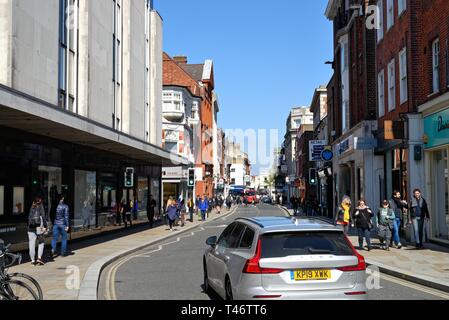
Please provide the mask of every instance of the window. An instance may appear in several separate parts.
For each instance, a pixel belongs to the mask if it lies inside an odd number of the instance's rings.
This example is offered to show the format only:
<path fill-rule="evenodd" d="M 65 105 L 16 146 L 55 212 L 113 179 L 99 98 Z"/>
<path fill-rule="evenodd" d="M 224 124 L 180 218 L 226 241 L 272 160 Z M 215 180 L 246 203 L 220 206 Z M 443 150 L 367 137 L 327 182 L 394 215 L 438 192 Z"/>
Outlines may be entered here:
<path fill-rule="evenodd" d="M 342 59 L 342 71 L 343 71 L 347 70 L 349 63 L 349 55 L 348 44 L 347 40 L 342 43 L 342 53 L 341 51 Z"/>
<path fill-rule="evenodd" d="M 389 30 L 394 24 L 394 0 L 387 0 L 387 30 Z"/>
<path fill-rule="evenodd" d="M 236 248 L 238 247 L 242 236 L 244 231 L 245 231 L 245 227 L 243 224 L 239 223 L 238 222 L 236 226 L 233 230 L 229 237 L 229 239 L 228 243 L 230 248 Z"/>
<path fill-rule="evenodd" d="M 439 92 L 439 75 L 440 65 L 439 58 L 440 48 L 439 39 L 436 39 L 432 44 L 432 73 L 433 93 L 435 93 Z"/>
<path fill-rule="evenodd" d="M 383 2 L 385 0 L 379 0 L 377 4 L 378 8 L 378 19 L 377 40 L 378 42 L 382 40 L 384 35 L 384 20 L 383 15 L 384 17 Z"/>
<path fill-rule="evenodd" d="M 401 104 L 407 101 L 408 97 L 407 76 L 407 51 L 405 47 L 399 54 L 400 79 L 400 102 Z"/>
<path fill-rule="evenodd" d="M 349 101 L 345 101 L 343 102 L 342 111 L 342 128 L 343 132 L 347 131 L 349 128 Z"/>
<path fill-rule="evenodd" d="M 385 77 L 384 70 L 382 70 L 378 75 L 378 113 L 379 117 L 383 117 L 385 114 Z"/>
<path fill-rule="evenodd" d="M 406 5 L 406 0 L 398 0 L 398 16 L 400 16 L 406 9 L 407 3 Z"/>
<path fill-rule="evenodd" d="M 255 233 L 251 228 L 247 227 L 246 227 L 242 239 L 240 243 L 239 248 L 244 249 L 251 249 L 253 242 Z M 267 180 L 265 177 L 265 181 Z"/>
<path fill-rule="evenodd" d="M 0 186 L 0 216 L 3 216 L 4 214 L 4 186 Z"/>
<path fill-rule="evenodd" d="M 178 143 L 176 142 L 165 142 L 165 150 L 169 152 L 177 154 L 178 152 Z"/>
<path fill-rule="evenodd" d="M 337 256 L 353 256 L 354 254 L 347 242 L 343 233 L 335 232 L 303 232 L 299 233 L 278 233 L 265 235 L 261 237 L 262 244 L 261 251 L 261 258 L 281 258 L 290 256 L 330 254 Z"/>
<path fill-rule="evenodd" d="M 23 214 L 25 210 L 24 205 L 24 188 L 22 187 L 14 187 L 13 190 L 13 214 L 15 215 L 19 215 Z"/>
<path fill-rule="evenodd" d="M 395 109 L 396 107 L 396 97 L 395 76 L 395 61 L 394 59 L 389 63 L 388 68 L 388 110 L 391 111 Z"/>
<path fill-rule="evenodd" d="M 237 223 L 233 223 L 227 227 L 223 232 L 217 242 L 217 246 L 221 246 L 226 248 L 229 247 L 229 239 L 232 232 L 235 227 L 236 227 Z"/>

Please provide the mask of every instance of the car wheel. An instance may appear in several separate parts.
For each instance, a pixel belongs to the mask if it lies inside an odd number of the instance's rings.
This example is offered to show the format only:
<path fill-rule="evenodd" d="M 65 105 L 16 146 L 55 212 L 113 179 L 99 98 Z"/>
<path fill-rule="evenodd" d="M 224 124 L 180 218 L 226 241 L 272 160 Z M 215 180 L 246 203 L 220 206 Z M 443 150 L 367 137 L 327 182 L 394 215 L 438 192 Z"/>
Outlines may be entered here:
<path fill-rule="evenodd" d="M 226 276 L 225 287 L 226 295 L 226 299 L 227 301 L 231 301 L 233 300 L 233 296 L 231 283 L 228 276 L 227 278 Z"/>
<path fill-rule="evenodd" d="M 204 279 L 203 283 L 204 291 L 207 295 L 210 291 L 210 288 L 209 281 L 208 277 L 207 268 L 206 262 L 203 263 L 203 269 Z"/>

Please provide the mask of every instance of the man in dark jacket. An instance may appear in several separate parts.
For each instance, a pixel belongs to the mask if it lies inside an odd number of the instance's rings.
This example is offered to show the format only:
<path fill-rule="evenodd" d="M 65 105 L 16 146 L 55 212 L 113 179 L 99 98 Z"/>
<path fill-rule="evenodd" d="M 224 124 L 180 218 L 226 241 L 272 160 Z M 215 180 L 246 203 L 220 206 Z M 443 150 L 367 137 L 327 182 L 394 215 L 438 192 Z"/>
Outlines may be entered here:
<path fill-rule="evenodd" d="M 413 197 L 410 203 L 409 218 L 409 223 L 412 223 L 415 238 L 416 248 L 423 248 L 423 243 L 424 223 L 430 220 L 430 214 L 428 208 L 427 202 L 422 196 L 421 192 L 418 188 L 413 191 Z"/>
<path fill-rule="evenodd" d="M 408 205 L 406 201 L 402 200 L 401 199 L 401 194 L 399 191 L 395 190 L 393 193 L 392 198 L 393 199 L 389 200 L 390 208 L 394 211 L 395 215 L 394 227 L 392 241 L 394 241 L 399 250 L 402 246 L 400 236 L 400 231 L 403 224 L 402 219 L 403 213 L 407 208 L 408 210 Z"/>
<path fill-rule="evenodd" d="M 148 202 L 147 205 L 147 216 L 150 224 L 150 228 L 153 228 L 154 217 L 155 213 L 155 208 L 157 204 L 152 195 L 151 194 Z"/>
<path fill-rule="evenodd" d="M 59 204 L 56 210 L 56 216 L 54 221 L 53 230 L 53 238 L 51 243 L 52 249 L 51 254 L 53 259 L 56 254 L 57 243 L 59 240 L 60 235 L 61 237 L 61 246 L 62 244 L 61 255 L 64 257 L 68 255 L 67 248 L 67 234 L 69 230 L 69 207 L 64 202 L 64 197 L 62 196 Z"/>

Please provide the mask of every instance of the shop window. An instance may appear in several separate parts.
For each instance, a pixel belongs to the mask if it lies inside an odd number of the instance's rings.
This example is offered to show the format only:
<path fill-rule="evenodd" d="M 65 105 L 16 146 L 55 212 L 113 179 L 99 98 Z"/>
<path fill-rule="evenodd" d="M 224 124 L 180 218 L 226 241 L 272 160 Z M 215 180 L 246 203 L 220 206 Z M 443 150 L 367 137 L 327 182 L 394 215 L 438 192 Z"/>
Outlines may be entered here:
<path fill-rule="evenodd" d="M 4 214 L 4 186 L 0 186 L 0 216 L 3 216 Z"/>
<path fill-rule="evenodd" d="M 144 177 L 140 177 L 138 181 L 138 192 L 137 196 L 138 202 L 138 211 L 139 217 L 145 218 L 146 216 L 146 212 L 147 204 L 149 196 L 148 191 L 149 193 L 148 182 L 148 178 Z"/>
<path fill-rule="evenodd" d="M 24 187 L 14 187 L 13 190 L 13 214 L 16 215 L 20 215 L 24 214 L 25 209 L 24 206 L 24 194 L 25 192 Z"/>
<path fill-rule="evenodd" d="M 432 180 L 433 188 L 432 186 L 433 198 L 432 204 L 433 208 L 432 211 L 434 215 L 433 224 L 433 236 L 439 239 L 445 240 L 449 240 L 449 192 L 448 165 L 449 167 L 448 158 L 448 151 L 446 149 L 433 152 L 432 171 L 432 176 L 437 178 Z"/>
<path fill-rule="evenodd" d="M 75 170 L 75 201 L 74 220 L 72 225 L 76 228 L 80 228 L 89 229 L 96 225 L 96 173 L 87 171 Z"/>
<path fill-rule="evenodd" d="M 43 198 L 43 202 L 46 213 L 49 217 L 51 221 L 54 221 L 56 214 L 56 209 L 58 205 L 60 196 L 62 191 L 62 169 L 57 167 L 43 166 L 38 166 L 40 185 L 39 193 Z"/>

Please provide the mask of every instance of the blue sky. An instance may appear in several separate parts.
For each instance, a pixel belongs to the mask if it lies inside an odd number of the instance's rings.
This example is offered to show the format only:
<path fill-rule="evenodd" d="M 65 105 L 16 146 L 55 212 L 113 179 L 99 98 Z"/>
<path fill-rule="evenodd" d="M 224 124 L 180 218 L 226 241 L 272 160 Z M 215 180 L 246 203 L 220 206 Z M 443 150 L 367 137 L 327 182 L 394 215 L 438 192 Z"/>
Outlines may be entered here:
<path fill-rule="evenodd" d="M 219 116 L 219 125 L 225 129 L 279 129 L 279 143 L 281 143 L 285 132 L 286 119 L 292 107 L 310 105 L 314 90 L 321 84 L 327 84 L 332 74 L 332 68 L 323 62 L 333 59 L 332 24 L 325 18 L 324 13 L 328 0 L 190 0 L 154 0 L 154 6 L 159 12 L 164 20 L 164 49 L 170 56 L 187 55 L 190 63 L 200 63 L 207 59 L 213 59 L 216 85 L 221 108 Z M 255 174 L 258 170 L 257 159 L 251 159 L 254 164 Z"/>

